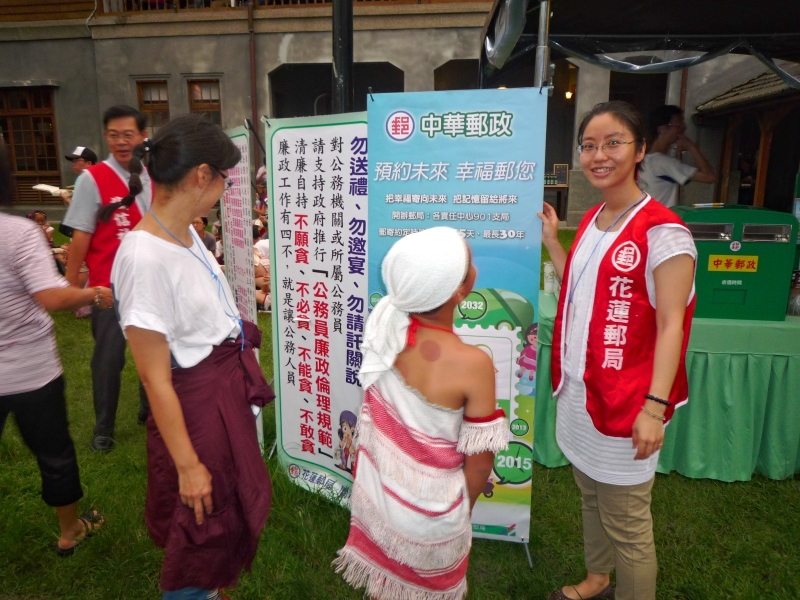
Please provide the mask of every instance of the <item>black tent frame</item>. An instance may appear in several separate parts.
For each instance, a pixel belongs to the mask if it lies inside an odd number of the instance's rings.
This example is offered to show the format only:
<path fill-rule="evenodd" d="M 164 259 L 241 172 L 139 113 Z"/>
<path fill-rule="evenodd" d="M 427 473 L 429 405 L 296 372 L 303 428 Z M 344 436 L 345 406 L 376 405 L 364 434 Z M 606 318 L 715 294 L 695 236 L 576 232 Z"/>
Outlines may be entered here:
<path fill-rule="evenodd" d="M 612 5 L 564 0 L 495 0 L 482 34 L 480 87 L 491 87 L 491 81 L 516 63 L 529 60 L 535 52 L 537 71 L 536 86 L 546 85 L 549 53 L 579 59 L 613 71 L 644 74 L 663 73 L 684 69 L 727 53 L 751 54 L 793 88 L 800 89 L 800 81 L 780 67 L 774 59 L 800 62 L 800 2 L 783 0 L 700 0 L 671 0 L 667 2 L 648 0 L 619 0 Z M 652 53 L 682 51 L 690 55 L 668 60 L 656 59 Z M 613 58 L 607 55 L 620 53 L 650 55 L 647 61 Z"/>

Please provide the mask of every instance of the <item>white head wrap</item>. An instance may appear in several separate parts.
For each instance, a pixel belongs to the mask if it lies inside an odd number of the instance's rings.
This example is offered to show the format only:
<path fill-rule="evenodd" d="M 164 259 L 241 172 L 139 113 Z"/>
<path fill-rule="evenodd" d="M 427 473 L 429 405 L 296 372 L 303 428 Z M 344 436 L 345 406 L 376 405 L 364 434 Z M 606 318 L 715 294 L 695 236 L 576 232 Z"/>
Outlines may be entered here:
<path fill-rule="evenodd" d="M 438 308 L 451 298 L 465 278 L 469 263 L 468 249 L 460 234 L 454 229 L 447 227 L 435 227 L 408 236 L 395 243 L 384 258 L 382 265 L 382 274 L 388 294 L 379 301 L 367 320 L 362 347 L 363 356 L 360 377 L 364 390 L 376 381 L 382 373 L 391 369 L 398 354 L 405 348 L 407 332 L 410 323 L 409 314 L 429 311 Z"/>

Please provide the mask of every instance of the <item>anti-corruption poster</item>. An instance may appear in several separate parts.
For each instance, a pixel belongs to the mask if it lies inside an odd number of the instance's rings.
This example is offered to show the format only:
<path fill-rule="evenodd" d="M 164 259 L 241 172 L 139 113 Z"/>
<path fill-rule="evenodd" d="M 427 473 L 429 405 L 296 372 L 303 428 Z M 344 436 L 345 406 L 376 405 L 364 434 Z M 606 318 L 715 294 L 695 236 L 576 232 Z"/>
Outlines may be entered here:
<path fill-rule="evenodd" d="M 227 188 L 220 202 L 226 277 L 242 319 L 257 323 L 257 307 L 253 288 L 254 274 L 254 257 L 252 249 L 252 198 L 250 174 L 250 159 L 249 136 L 245 127 L 241 126 L 225 131 L 242 154 L 238 165 L 228 170 L 228 177 L 231 187 Z M 262 417 L 260 409 L 257 414 L 257 430 L 259 441 L 263 447 L 263 436 Z M 256 348 L 255 352 L 258 359 L 259 353 Z"/>
<path fill-rule="evenodd" d="M 536 214 L 542 207 L 547 96 L 531 89 L 378 94 L 368 103 L 370 148 L 369 279 L 370 303 L 373 307 L 386 291 L 380 275 L 381 261 L 393 243 L 403 236 L 433 226 L 448 226 L 458 229 L 470 245 L 478 274 L 475 290 L 458 306 L 455 323 L 457 335 L 487 352 L 495 365 L 497 405 L 505 410 L 509 421 L 509 449 L 497 454 L 493 470 L 472 514 L 474 536 L 522 542 L 529 540 L 538 304 L 541 243 L 541 223 Z"/>
<path fill-rule="evenodd" d="M 275 371 L 277 448 L 281 464 L 296 483 L 345 503 L 350 499 L 355 449 L 353 434 L 363 395 L 358 373 L 361 363 L 360 345 L 367 312 L 367 218 L 368 154 L 366 112 L 323 117 L 271 120 L 266 125 L 266 139 L 271 239 L 273 352 Z"/>
<path fill-rule="evenodd" d="M 257 313 L 255 297 L 253 290 L 254 257 L 252 249 L 252 210 L 250 174 L 249 138 L 245 127 L 238 127 L 225 131 L 241 153 L 241 161 L 227 172 L 231 187 L 227 188 L 221 201 L 222 227 L 226 278 L 235 297 L 237 307 L 242 318 L 253 322 L 257 321 Z"/>

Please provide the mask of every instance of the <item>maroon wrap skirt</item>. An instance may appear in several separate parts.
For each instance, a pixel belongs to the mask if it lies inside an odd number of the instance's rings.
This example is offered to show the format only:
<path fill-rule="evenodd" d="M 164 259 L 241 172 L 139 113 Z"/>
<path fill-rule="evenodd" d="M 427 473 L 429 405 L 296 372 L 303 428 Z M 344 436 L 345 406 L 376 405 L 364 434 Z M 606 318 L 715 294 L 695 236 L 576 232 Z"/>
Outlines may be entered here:
<path fill-rule="evenodd" d="M 212 476 L 213 513 L 205 516 L 203 525 L 197 525 L 193 510 L 180 502 L 177 470 L 153 419 L 148 418 L 147 429 L 148 479 L 145 518 L 150 534 L 156 545 L 165 549 L 160 585 L 164 592 L 193 587 L 209 590 L 235 586 L 242 569 L 249 569 L 256 553 L 259 536 L 266 523 L 271 503 L 271 481 L 259 446 L 251 404 L 263 406 L 275 397 L 256 360 L 253 349 L 260 346 L 262 332 L 252 323 L 244 321 L 245 345 L 243 351 L 241 340 L 223 342 L 205 359 L 194 367 L 172 369 L 172 381 L 181 405 L 187 429 L 197 455 Z"/>

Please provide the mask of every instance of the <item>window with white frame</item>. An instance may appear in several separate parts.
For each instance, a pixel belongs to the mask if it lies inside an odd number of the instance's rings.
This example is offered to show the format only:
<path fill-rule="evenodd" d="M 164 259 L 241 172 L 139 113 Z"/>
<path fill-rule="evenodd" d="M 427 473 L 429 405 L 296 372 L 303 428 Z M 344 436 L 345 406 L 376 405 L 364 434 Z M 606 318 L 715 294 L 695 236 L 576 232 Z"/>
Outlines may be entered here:
<path fill-rule="evenodd" d="M 189 108 L 191 113 L 207 113 L 215 124 L 221 125 L 221 114 L 220 83 L 219 79 L 192 79 L 188 81 L 189 93 Z"/>
<path fill-rule="evenodd" d="M 147 121 L 147 128 L 151 136 L 162 126 L 168 122 L 170 117 L 167 80 L 149 80 L 147 81 L 137 81 L 139 104 L 139 109 L 145 114 Z"/>

